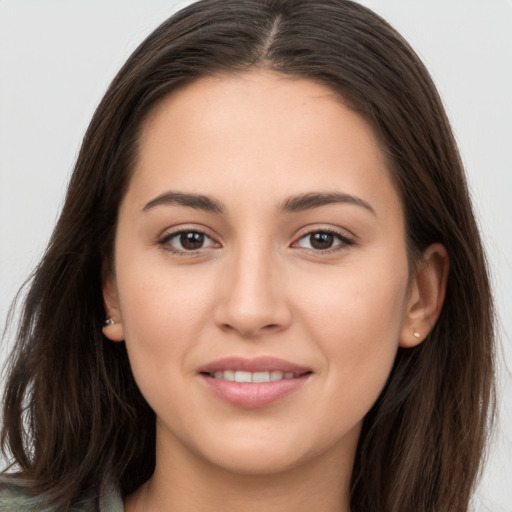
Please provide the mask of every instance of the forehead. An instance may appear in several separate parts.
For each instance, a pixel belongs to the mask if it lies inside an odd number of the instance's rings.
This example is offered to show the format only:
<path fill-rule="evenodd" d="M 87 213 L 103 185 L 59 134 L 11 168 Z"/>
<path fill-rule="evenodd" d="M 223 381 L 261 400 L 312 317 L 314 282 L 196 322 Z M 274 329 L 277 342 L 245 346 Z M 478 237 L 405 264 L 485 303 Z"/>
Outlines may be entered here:
<path fill-rule="evenodd" d="M 258 71 L 239 75 L 209 76 L 201 78 L 169 95 L 154 108 L 142 126 L 141 141 L 144 149 L 150 149 L 163 140 L 158 137 L 163 135 L 170 143 L 170 137 L 202 139 L 203 145 L 215 137 L 223 142 L 226 150 L 236 150 L 233 146 L 225 147 L 227 143 L 239 143 L 238 147 L 247 147 L 252 143 L 261 147 L 265 144 L 269 149 L 276 144 L 282 144 L 284 137 L 290 145 L 294 144 L 306 148 L 325 139 L 330 131 L 335 138 L 344 127 L 349 128 L 343 135 L 347 142 L 354 143 L 356 138 L 348 139 L 349 132 L 357 128 L 358 143 L 366 143 L 367 149 L 371 148 L 373 153 L 378 153 L 377 140 L 372 129 L 364 119 L 344 105 L 340 96 L 327 86 L 313 81 L 267 71 Z M 338 145 L 344 141 L 337 139 Z M 338 129 L 331 130 L 336 124 Z"/>
<path fill-rule="evenodd" d="M 330 88 L 310 80 L 294 78 L 270 72 L 255 72 L 234 76 L 210 77 L 202 78 L 168 96 L 150 114 L 141 129 L 138 156 L 131 185 L 142 201 L 166 188 L 216 195 L 233 190 L 249 191 L 267 195 L 286 195 L 306 193 L 312 190 L 342 189 L 346 193 L 363 192 L 370 195 L 377 191 L 385 191 L 392 200 L 399 202 L 385 159 L 373 130 L 363 118 L 345 106 Z"/>

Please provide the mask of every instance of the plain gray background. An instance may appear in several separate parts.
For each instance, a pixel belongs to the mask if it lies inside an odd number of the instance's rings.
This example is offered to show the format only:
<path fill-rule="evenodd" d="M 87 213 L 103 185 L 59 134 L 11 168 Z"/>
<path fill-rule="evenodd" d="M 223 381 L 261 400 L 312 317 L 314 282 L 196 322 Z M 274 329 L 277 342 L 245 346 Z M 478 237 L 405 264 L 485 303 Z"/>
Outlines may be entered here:
<path fill-rule="evenodd" d="M 138 43 L 172 12 L 191 2 L 164 0 L 0 0 L 0 321 L 3 326 L 12 297 L 42 254 L 61 205 L 67 181 L 83 135 L 94 109 L 114 74 Z M 500 400 L 499 417 L 495 439 L 489 450 L 489 461 L 475 502 L 475 511 L 512 512 L 512 316 L 512 240 L 510 224 L 512 220 L 512 97 L 512 0 L 365 0 L 361 2 L 379 13 L 401 32 L 423 59 L 433 76 L 443 98 L 461 150 L 491 265 L 499 319 Z M 0 351 L 0 368 L 5 355 Z"/>

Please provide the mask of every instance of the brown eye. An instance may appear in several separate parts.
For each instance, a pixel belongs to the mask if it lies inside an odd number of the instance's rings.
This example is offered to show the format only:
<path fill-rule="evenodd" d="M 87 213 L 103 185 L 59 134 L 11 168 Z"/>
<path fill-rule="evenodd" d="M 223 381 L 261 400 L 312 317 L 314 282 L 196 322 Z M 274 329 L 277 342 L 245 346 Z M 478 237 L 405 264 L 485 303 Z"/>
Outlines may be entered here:
<path fill-rule="evenodd" d="M 293 246 L 317 251 L 319 252 L 340 249 L 352 245 L 353 241 L 347 237 L 335 232 L 327 231 L 314 231 L 302 236 Z"/>
<path fill-rule="evenodd" d="M 319 233 L 314 233 L 310 235 L 310 244 L 312 248 L 320 250 L 330 249 L 334 245 L 335 238 L 333 234 L 325 232 L 317 232 Z"/>
<path fill-rule="evenodd" d="M 177 254 L 198 251 L 202 249 L 218 246 L 209 236 L 202 232 L 198 231 L 194 231 L 181 231 L 173 233 L 164 237 L 159 243 L 161 245 L 166 249 Z"/>
<path fill-rule="evenodd" d="M 200 249 L 204 245 L 205 237 L 204 233 L 196 232 L 184 232 L 180 234 L 180 243 L 183 249 L 188 250 L 193 250 Z"/>

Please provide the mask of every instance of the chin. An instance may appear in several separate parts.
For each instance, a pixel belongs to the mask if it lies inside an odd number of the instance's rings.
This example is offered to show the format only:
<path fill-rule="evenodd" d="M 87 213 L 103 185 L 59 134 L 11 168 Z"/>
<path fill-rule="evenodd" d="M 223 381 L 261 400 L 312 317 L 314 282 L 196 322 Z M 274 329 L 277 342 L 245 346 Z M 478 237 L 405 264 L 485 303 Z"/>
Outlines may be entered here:
<path fill-rule="evenodd" d="M 220 453 L 211 454 L 209 458 L 211 463 L 221 469 L 230 473 L 239 475 L 262 476 L 276 474 L 289 471 L 299 466 L 308 459 L 295 450 L 291 452 L 277 449 L 273 446 L 265 450 L 261 447 L 245 446 L 243 448 L 237 449 L 233 447 L 227 451 L 224 450 Z"/>
<path fill-rule="evenodd" d="M 199 452 L 201 457 L 209 461 L 213 466 L 233 474 L 258 476 L 273 475 L 288 472 L 313 464 L 315 460 L 333 457 L 339 461 L 340 457 L 352 461 L 360 430 L 360 425 L 343 435 L 338 432 L 333 436 L 326 432 L 321 436 L 311 436 L 311 432 L 267 432 L 265 436 L 259 435 L 242 435 L 238 436 L 227 434 L 219 439 L 210 438 L 208 444 L 203 444 Z"/>

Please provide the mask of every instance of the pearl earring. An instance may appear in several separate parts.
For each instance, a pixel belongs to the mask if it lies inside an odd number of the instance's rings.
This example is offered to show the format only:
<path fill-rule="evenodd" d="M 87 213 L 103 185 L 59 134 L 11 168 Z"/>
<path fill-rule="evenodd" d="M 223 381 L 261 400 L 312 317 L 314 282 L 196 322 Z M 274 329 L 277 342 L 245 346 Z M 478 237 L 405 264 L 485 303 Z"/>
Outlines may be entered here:
<path fill-rule="evenodd" d="M 414 330 L 413 333 L 414 337 L 419 338 L 421 337 L 421 335 L 418 331 Z"/>
<path fill-rule="evenodd" d="M 116 323 L 112 318 L 110 318 L 106 320 L 104 324 L 104 327 L 109 327 L 107 326 L 114 325 Z"/>

